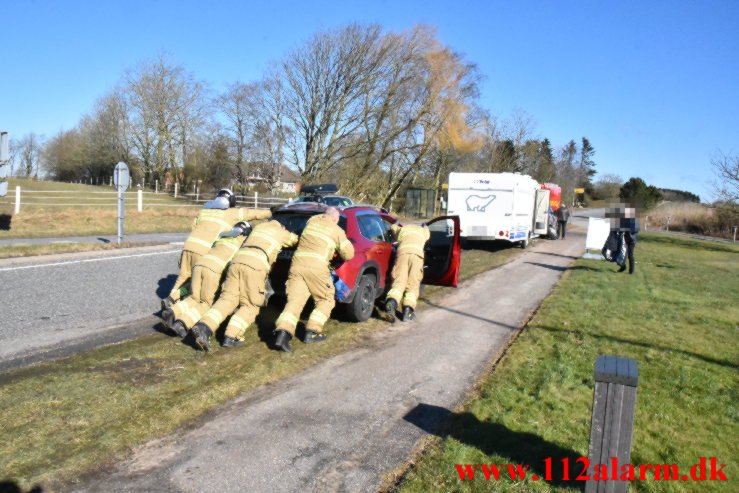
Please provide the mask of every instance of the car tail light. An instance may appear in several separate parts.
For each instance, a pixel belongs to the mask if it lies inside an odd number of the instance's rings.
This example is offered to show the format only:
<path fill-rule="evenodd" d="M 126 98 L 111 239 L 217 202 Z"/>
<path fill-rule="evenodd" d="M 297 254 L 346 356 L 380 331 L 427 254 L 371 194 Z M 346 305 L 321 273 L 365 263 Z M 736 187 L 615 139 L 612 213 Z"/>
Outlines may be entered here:
<path fill-rule="evenodd" d="M 504 236 L 504 232 L 503 231 L 499 231 L 498 236 Z"/>

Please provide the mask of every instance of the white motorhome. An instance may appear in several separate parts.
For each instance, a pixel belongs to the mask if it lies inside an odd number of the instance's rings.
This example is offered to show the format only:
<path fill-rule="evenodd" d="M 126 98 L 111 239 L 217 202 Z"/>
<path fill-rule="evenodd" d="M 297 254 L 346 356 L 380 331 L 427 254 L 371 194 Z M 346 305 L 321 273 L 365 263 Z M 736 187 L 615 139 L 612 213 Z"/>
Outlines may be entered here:
<path fill-rule="evenodd" d="M 546 228 L 549 200 L 549 190 L 542 190 L 539 184 L 529 176 L 516 173 L 449 173 L 447 214 L 460 216 L 460 235 L 470 240 L 506 240 L 512 242 L 519 242 L 524 249 L 532 238 L 540 234 L 546 234 Z"/>

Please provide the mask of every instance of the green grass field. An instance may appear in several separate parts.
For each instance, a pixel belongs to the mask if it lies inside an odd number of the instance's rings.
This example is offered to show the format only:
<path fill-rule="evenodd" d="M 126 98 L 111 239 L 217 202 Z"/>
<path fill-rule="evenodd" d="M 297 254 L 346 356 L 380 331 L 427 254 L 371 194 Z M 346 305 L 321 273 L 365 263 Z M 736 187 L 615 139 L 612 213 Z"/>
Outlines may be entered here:
<path fill-rule="evenodd" d="M 123 248 L 129 248 L 158 245 L 164 244 L 163 243 L 149 242 L 122 242 L 121 244 L 111 243 L 72 243 L 26 244 L 16 244 L 9 246 L 0 246 L 0 259 L 13 258 L 31 256 L 92 251 L 105 250 L 113 250 Z"/>
<path fill-rule="evenodd" d="M 205 412 L 248 390 L 298 372 L 329 356 L 363 345 L 367 334 L 387 327 L 388 323 L 376 316 L 361 324 L 330 319 L 325 328 L 330 337 L 328 343 L 306 345 L 296 341 L 293 354 L 278 353 L 266 346 L 281 306 L 272 304 L 258 318 L 258 330 L 247 331 L 247 345 L 226 351 L 213 340 L 211 353 L 205 354 L 184 344 L 178 339 L 161 334 L 155 334 L 123 343 L 101 348 L 67 359 L 0 374 L 0 408 L 3 418 L 0 423 L 3 439 L 0 443 L 0 480 L 16 481 L 23 489 L 41 483 L 46 491 L 70 487 L 86 473 L 99 470 L 129 454 L 132 447 L 191 423 Z M 517 248 L 497 248 L 490 250 L 470 250 L 464 252 L 460 278 L 464 279 L 501 264 L 522 251 Z M 426 289 L 422 299 L 453 288 Z"/>
<path fill-rule="evenodd" d="M 587 456 L 593 391 L 593 368 L 597 354 L 629 357 L 638 361 L 640 371 L 631 464 L 676 464 L 685 472 L 702 457 L 715 457 L 726 466 L 729 482 L 632 481 L 630 492 L 739 491 L 739 473 L 736 462 L 739 457 L 739 373 L 739 247 L 659 235 L 642 234 L 636 250 L 637 268 L 634 275 L 614 273 L 616 265 L 594 260 L 577 261 L 493 371 L 482 379 L 469 401 L 450 418 L 437 439 L 388 481 L 401 483 L 388 489 L 402 493 L 437 491 L 476 492 L 581 491 L 582 483 L 555 481 L 513 481 L 508 477 L 487 481 L 479 473 L 474 481 L 460 481 L 454 464 L 530 464 L 534 473 L 542 474 L 543 461 L 550 456 L 557 465 L 563 457 Z"/>
<path fill-rule="evenodd" d="M 117 202 L 112 187 L 87 185 L 13 178 L 9 180 L 8 196 L 0 199 L 0 238 L 24 238 L 113 234 L 117 233 Z M 189 231 L 200 208 L 183 206 L 186 202 L 163 193 L 144 195 L 142 212 L 137 211 L 137 196 L 135 190 L 126 193 L 124 230 L 126 234 L 161 232 Z M 21 186 L 22 205 L 19 214 L 14 213 L 15 185 Z M 66 192 L 59 194 L 34 194 L 23 190 Z M 74 204 L 79 203 L 90 204 L 81 206 L 65 205 L 41 205 L 45 203 Z M 78 196 L 86 197 L 80 200 Z"/>

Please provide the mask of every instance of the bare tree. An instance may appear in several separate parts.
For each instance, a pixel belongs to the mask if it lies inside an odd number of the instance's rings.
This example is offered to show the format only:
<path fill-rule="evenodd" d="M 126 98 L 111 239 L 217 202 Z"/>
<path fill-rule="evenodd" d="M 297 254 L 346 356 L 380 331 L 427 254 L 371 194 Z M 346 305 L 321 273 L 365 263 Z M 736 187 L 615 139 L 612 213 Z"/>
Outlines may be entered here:
<path fill-rule="evenodd" d="M 22 177 L 38 177 L 40 156 L 43 143 L 41 138 L 32 132 L 17 140 L 13 139 L 10 143 L 10 149 L 11 155 L 16 164 L 16 175 Z"/>
<path fill-rule="evenodd" d="M 172 168 L 182 167 L 187 159 L 188 148 L 192 135 L 202 122 L 206 112 L 206 106 L 204 100 L 205 85 L 198 81 L 180 65 L 173 64 L 161 56 L 154 61 L 142 63 L 133 70 L 128 71 L 124 79 L 122 94 L 128 113 L 128 132 L 132 149 L 141 163 L 144 181 L 150 182 L 156 177 L 161 177 Z"/>
<path fill-rule="evenodd" d="M 717 151 L 710 161 L 717 180 L 713 184 L 714 192 L 717 199 L 735 205 L 739 204 L 739 158 L 738 156 Z"/>

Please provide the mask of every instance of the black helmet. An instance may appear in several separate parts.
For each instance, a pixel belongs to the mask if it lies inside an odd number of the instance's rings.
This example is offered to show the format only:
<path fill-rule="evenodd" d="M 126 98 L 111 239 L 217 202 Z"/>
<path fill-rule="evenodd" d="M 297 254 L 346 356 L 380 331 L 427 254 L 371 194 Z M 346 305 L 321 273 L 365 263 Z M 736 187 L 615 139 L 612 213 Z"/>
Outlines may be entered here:
<path fill-rule="evenodd" d="M 229 200 L 229 207 L 235 207 L 236 205 L 236 197 L 230 189 L 224 189 L 221 189 L 217 192 L 216 197 L 227 197 Z"/>
<path fill-rule="evenodd" d="M 242 234 L 246 236 L 248 236 L 250 233 L 252 229 L 251 225 L 246 221 L 241 221 L 235 225 L 235 228 L 239 228 L 242 230 Z"/>

